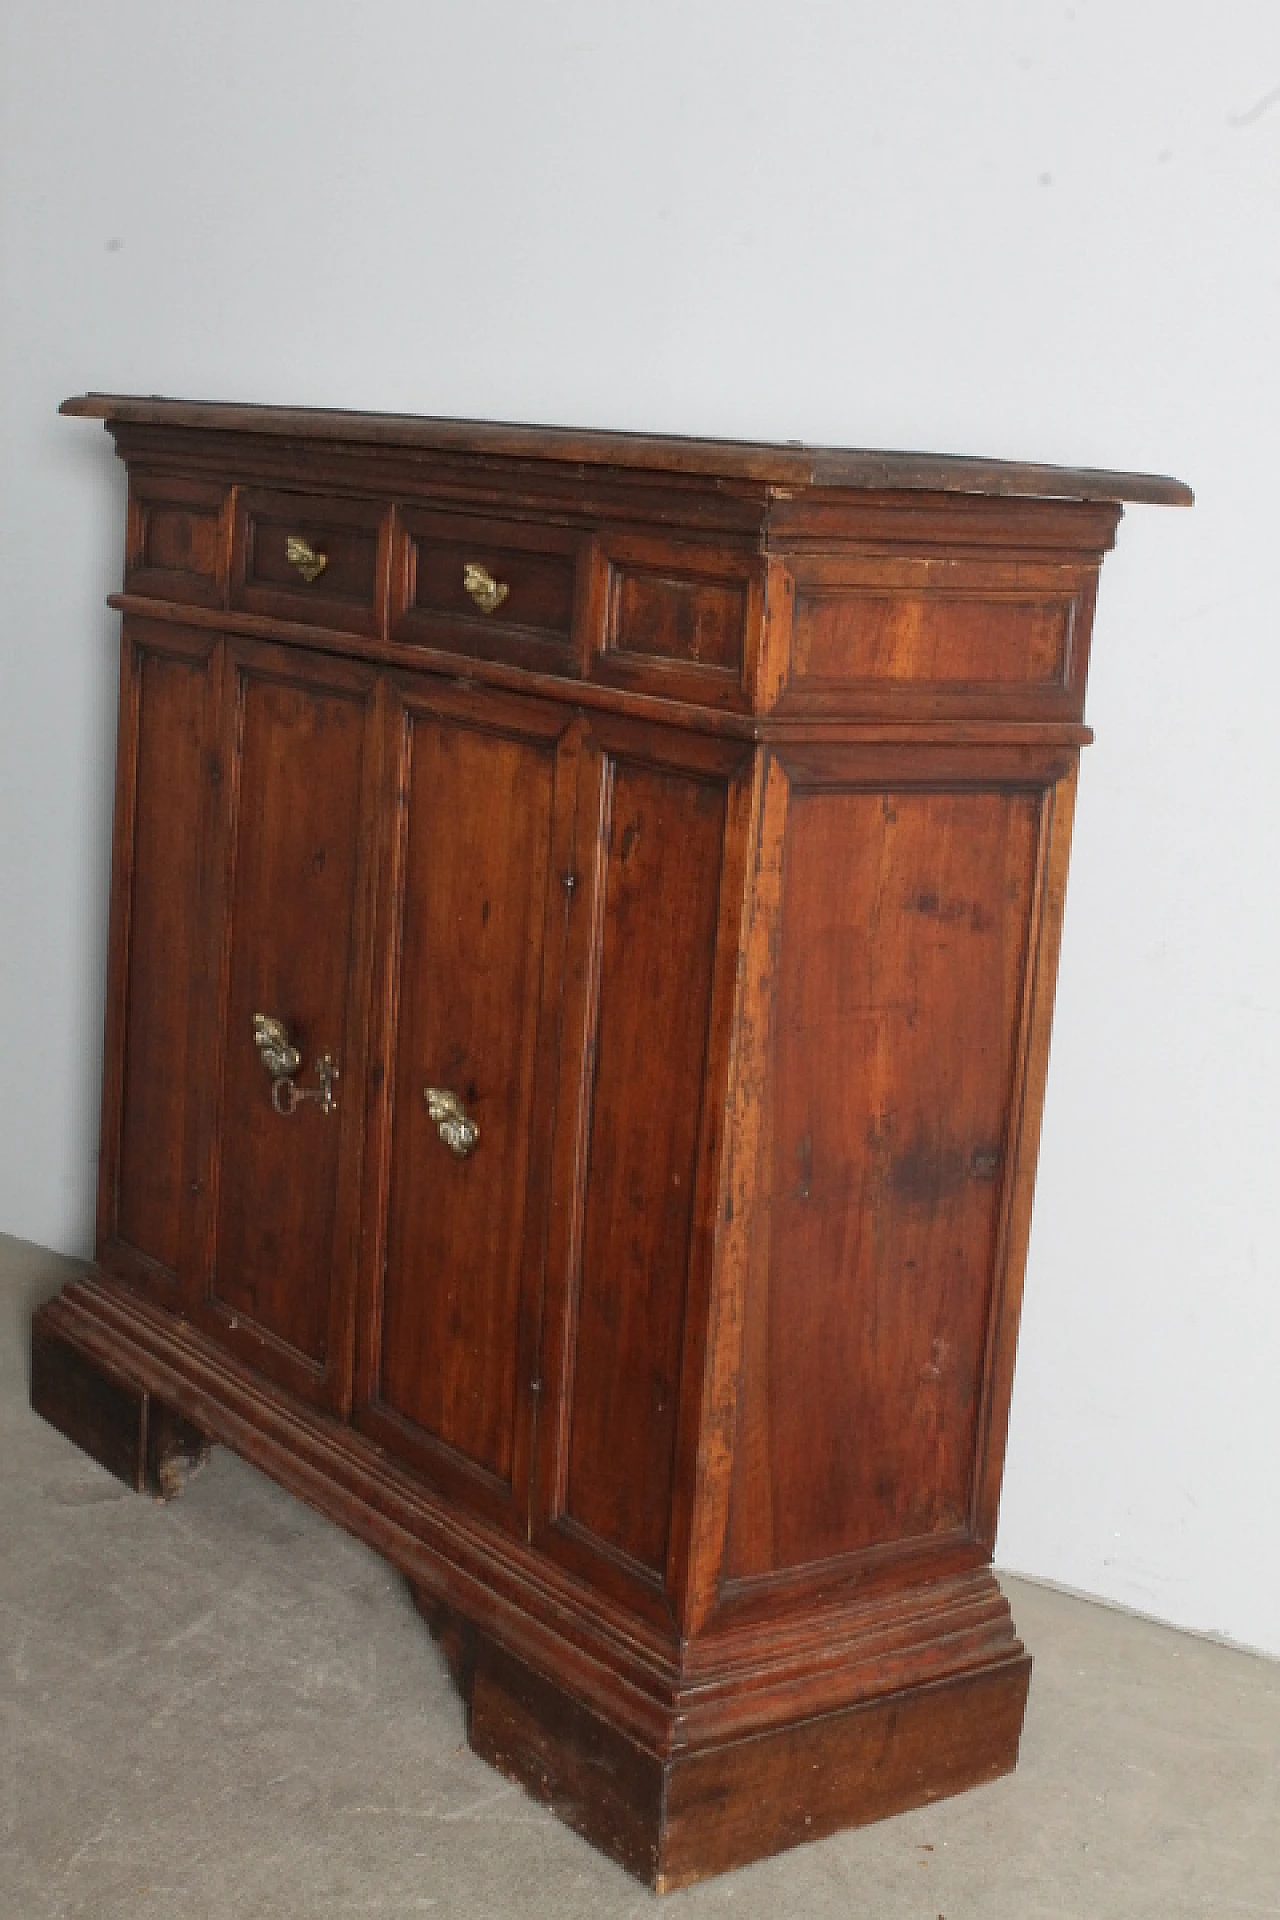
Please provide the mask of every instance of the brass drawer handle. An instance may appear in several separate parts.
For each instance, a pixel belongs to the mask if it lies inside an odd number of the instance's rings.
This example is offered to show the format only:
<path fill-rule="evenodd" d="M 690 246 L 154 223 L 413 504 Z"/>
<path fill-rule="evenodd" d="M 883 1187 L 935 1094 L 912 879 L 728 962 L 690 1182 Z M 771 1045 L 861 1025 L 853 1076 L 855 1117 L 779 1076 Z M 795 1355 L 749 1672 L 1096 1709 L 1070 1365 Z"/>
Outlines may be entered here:
<path fill-rule="evenodd" d="M 312 584 L 327 567 L 327 556 L 319 552 L 301 535 L 291 534 L 286 537 L 286 558 L 308 584 Z"/>
<path fill-rule="evenodd" d="M 288 1118 L 305 1101 L 315 1101 L 325 1115 L 335 1110 L 337 1104 L 333 1089 L 340 1075 L 339 1066 L 330 1054 L 323 1054 L 314 1065 L 320 1086 L 310 1089 L 298 1087 L 292 1079 L 301 1063 L 301 1051 L 290 1042 L 285 1024 L 276 1017 L 256 1013 L 253 1017 L 254 1039 L 262 1065 L 271 1077 L 271 1100 L 276 1113 Z"/>
<path fill-rule="evenodd" d="M 506 583 L 500 582 L 480 563 L 466 562 L 463 569 L 463 582 L 465 590 L 479 608 L 486 613 L 493 613 L 506 599 L 510 589 Z"/>
<path fill-rule="evenodd" d="M 423 1089 L 429 1118 L 436 1124 L 439 1137 L 446 1147 L 458 1158 L 468 1158 L 478 1142 L 479 1127 L 468 1115 L 457 1095 L 446 1089 L 428 1086 Z"/>

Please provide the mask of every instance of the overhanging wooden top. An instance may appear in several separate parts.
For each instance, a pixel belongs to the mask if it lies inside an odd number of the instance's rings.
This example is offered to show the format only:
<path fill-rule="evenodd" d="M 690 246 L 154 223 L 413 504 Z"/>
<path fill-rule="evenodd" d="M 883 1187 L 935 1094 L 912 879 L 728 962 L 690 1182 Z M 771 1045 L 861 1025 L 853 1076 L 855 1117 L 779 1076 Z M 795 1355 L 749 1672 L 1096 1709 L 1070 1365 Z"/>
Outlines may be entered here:
<path fill-rule="evenodd" d="M 122 423 L 264 435 L 355 445 L 492 456 L 689 475 L 731 482 L 756 482 L 784 488 L 902 490 L 1181 505 L 1193 503 L 1192 490 L 1173 477 L 955 456 L 728 441 L 322 409 L 200 402 L 91 393 L 64 401 L 60 413 Z"/>

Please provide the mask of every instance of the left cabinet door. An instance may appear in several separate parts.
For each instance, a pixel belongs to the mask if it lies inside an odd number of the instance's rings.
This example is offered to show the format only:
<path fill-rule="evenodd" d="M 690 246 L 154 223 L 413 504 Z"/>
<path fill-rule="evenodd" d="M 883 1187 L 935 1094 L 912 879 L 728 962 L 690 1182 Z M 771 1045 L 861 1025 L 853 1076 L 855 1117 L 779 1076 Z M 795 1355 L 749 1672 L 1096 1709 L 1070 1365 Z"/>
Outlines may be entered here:
<path fill-rule="evenodd" d="M 208 933 L 211 944 L 195 1059 L 205 1079 L 194 1175 L 194 1318 L 221 1344 L 301 1397 L 343 1414 L 349 1408 L 372 936 L 378 758 L 377 681 L 371 667 L 291 649 L 236 640 L 224 642 L 218 679 L 216 740 L 210 755 Z M 262 1040 L 262 1020 L 277 1023 L 277 1046 L 296 1050 L 296 1065 L 281 1061 Z"/>

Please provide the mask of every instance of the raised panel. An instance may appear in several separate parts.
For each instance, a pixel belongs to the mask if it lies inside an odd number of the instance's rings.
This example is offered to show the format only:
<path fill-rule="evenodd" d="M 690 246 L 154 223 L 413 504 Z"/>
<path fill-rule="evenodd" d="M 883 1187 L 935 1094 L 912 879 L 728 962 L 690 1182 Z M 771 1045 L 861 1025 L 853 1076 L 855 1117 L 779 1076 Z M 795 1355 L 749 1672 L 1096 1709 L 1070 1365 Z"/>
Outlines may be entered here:
<path fill-rule="evenodd" d="M 1076 565 L 942 557 L 839 557 L 798 555 L 793 558 L 794 604 L 790 673 L 778 704 L 779 712 L 910 711 L 939 714 L 981 712 L 1068 717 L 1082 710 L 1094 576 Z"/>
<path fill-rule="evenodd" d="M 135 473 L 131 479 L 129 525 L 125 572 L 125 585 L 130 592 L 205 606 L 221 605 L 226 578 L 227 490 L 219 484 L 165 474 Z"/>
<path fill-rule="evenodd" d="M 798 595 L 795 623 L 795 677 L 800 678 L 925 682 L 939 685 L 994 684 L 1061 684 L 1065 677 L 1074 604 L 1069 600 L 1028 597 L 991 597 L 892 592 L 887 588 L 879 592 L 864 589 Z"/>
<path fill-rule="evenodd" d="M 601 541 L 604 568 L 603 625 L 591 665 L 592 678 L 621 687 L 725 707 L 747 705 L 747 683 L 759 643 L 763 614 L 763 565 L 757 555 L 726 543 L 697 543 L 609 531 Z"/>
<path fill-rule="evenodd" d="M 740 1447 L 735 1469 L 728 1567 L 730 1583 L 758 1580 L 969 1527 L 993 1284 L 1004 1201 L 1018 1046 L 1038 871 L 1042 792 L 972 788 L 794 791 L 786 833 L 768 1158 L 767 1260 L 755 1267 L 746 1299 Z"/>
<path fill-rule="evenodd" d="M 560 752 L 569 717 L 553 706 L 492 697 L 479 709 L 466 695 L 411 693 L 397 724 L 398 851 L 391 923 L 391 1117 L 386 1188 L 386 1239 L 372 1317 L 374 1347 L 359 1422 L 431 1475 L 501 1508 L 512 1502 L 519 1459 L 528 1478 L 527 1436 L 522 1427 L 545 1227 L 545 1157 L 538 1154 L 547 1116 L 535 1103 L 541 1040 L 555 1023 L 543 1000 L 556 986 L 558 949 L 544 957 L 544 930 L 562 946 L 565 893 L 552 874 Z M 425 1105 L 427 1085 L 457 1094 L 479 1132 L 465 1159 L 449 1151 Z"/>
<path fill-rule="evenodd" d="M 102 1231 L 144 1258 L 151 1277 L 178 1282 L 187 1209 L 184 1157 L 191 1088 L 189 1053 L 195 984 L 201 952 L 200 863 L 204 749 L 208 710 L 212 642 L 144 626 L 126 639 L 131 701 L 126 708 L 121 740 L 122 768 L 128 774 L 130 740 L 133 747 L 132 788 L 121 796 L 127 840 L 127 955 L 124 966 L 118 1131 L 113 1155 L 110 1129 L 104 1142 L 111 1193 Z"/>
<path fill-rule="evenodd" d="M 147 515 L 144 564 L 162 571 L 188 571 L 203 579 L 212 580 L 216 573 L 218 554 L 218 515 L 193 513 L 187 506 L 155 502 Z"/>
<path fill-rule="evenodd" d="M 340 1333 L 350 1313 L 354 1276 L 351 1216 L 362 1128 L 362 980 L 367 984 L 367 916 L 372 674 L 273 649 L 249 647 L 231 662 L 223 753 L 231 774 L 224 825 L 226 915 L 222 939 L 221 1060 L 211 1187 L 215 1199 L 206 1318 L 221 1336 L 302 1392 L 338 1393 L 334 1368 L 346 1365 Z M 340 1067 L 336 1111 L 326 1113 L 312 1100 L 283 1115 L 273 1103 L 271 1079 L 254 1046 L 254 1015 L 279 1017 L 302 1056 L 296 1084 L 314 1088 L 316 1059 L 327 1052 Z"/>
<path fill-rule="evenodd" d="M 683 578 L 661 570 L 613 567 L 606 643 L 613 650 L 738 672 L 741 666 L 747 595 L 745 582 Z"/>
<path fill-rule="evenodd" d="M 587 1065 L 578 1106 L 566 1119 L 576 1147 L 575 1199 L 563 1251 L 569 1268 L 548 1340 L 556 1408 L 549 1434 L 548 1517 L 559 1531 L 659 1588 L 666 1584 L 687 1299 L 692 1259 L 728 798 L 726 775 L 607 753 L 585 802 L 580 842 L 587 889 L 579 932 Z"/>

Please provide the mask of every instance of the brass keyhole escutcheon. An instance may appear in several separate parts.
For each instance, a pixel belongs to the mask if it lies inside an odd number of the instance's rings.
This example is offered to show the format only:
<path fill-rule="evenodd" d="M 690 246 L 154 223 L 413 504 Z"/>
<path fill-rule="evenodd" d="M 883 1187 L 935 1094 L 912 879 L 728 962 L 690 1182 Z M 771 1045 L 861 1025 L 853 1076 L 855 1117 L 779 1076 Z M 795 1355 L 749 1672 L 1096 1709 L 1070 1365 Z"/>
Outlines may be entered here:
<path fill-rule="evenodd" d="M 479 1135 L 478 1125 L 470 1118 L 458 1096 L 448 1089 L 425 1086 L 424 1097 L 430 1119 L 436 1124 L 438 1135 L 445 1146 L 458 1158 L 466 1158 L 474 1151 Z"/>
<path fill-rule="evenodd" d="M 293 1077 L 301 1064 L 301 1052 L 290 1040 L 284 1022 L 274 1016 L 255 1014 L 253 1018 L 253 1034 L 260 1061 L 271 1078 L 271 1100 L 275 1111 L 283 1117 L 289 1117 L 304 1102 L 316 1102 L 322 1113 L 328 1115 L 336 1109 L 337 1102 L 334 1087 L 340 1076 L 340 1068 L 331 1054 L 323 1053 L 314 1065 L 319 1084 L 316 1088 L 299 1088 Z"/>
<path fill-rule="evenodd" d="M 466 562 L 463 569 L 463 587 L 475 604 L 485 613 L 492 613 L 505 601 L 509 593 L 509 585 L 499 581 L 480 563 Z"/>
<path fill-rule="evenodd" d="M 327 556 L 315 548 L 301 535 L 291 534 L 286 537 L 286 558 L 307 584 L 312 584 L 325 569 L 328 563 Z"/>

